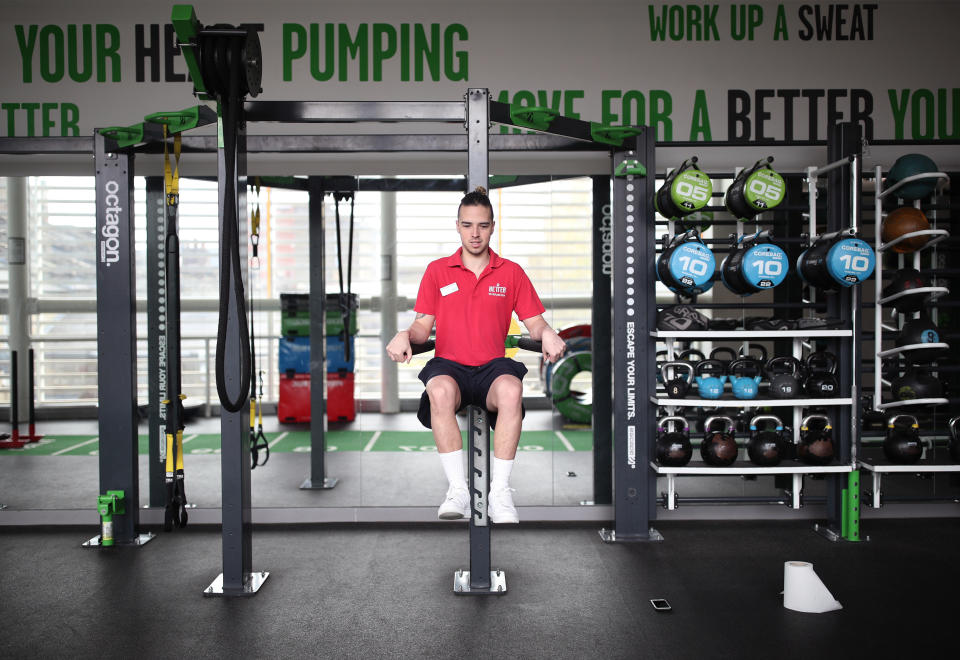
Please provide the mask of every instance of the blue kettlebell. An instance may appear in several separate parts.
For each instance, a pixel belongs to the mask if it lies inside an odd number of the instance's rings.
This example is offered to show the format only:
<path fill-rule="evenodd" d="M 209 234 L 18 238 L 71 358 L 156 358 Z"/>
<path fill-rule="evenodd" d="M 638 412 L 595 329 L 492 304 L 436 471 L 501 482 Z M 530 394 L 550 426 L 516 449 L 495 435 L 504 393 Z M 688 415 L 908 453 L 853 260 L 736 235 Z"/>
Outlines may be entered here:
<path fill-rule="evenodd" d="M 734 396 L 739 399 L 753 399 L 757 396 L 761 379 L 761 371 L 757 362 L 752 359 L 746 358 L 735 360 L 729 365 L 730 379 Z"/>
<path fill-rule="evenodd" d="M 696 381 L 701 398 L 710 399 L 719 399 L 723 393 L 726 379 L 725 368 L 721 361 L 713 359 L 698 361 L 695 366 Z"/>

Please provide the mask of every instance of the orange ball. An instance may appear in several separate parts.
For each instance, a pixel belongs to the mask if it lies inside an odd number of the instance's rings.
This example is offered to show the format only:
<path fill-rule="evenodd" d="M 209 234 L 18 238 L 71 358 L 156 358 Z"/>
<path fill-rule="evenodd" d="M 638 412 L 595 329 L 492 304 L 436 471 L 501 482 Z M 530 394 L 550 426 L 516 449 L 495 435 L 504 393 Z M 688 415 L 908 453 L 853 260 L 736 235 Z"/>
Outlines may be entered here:
<path fill-rule="evenodd" d="M 930 229 L 929 223 L 923 212 L 913 206 L 906 206 L 895 209 L 884 218 L 881 228 L 881 239 L 884 244 L 889 243 L 905 234 Z M 891 248 L 894 252 L 903 253 L 911 253 L 923 247 L 929 239 L 928 235 L 913 237 L 900 242 Z"/>

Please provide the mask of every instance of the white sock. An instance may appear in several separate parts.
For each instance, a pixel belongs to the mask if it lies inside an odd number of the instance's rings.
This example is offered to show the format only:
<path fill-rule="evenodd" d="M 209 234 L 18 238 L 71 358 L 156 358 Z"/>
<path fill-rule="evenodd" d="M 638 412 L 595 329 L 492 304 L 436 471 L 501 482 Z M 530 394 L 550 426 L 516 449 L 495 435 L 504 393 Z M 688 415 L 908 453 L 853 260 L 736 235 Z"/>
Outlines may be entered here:
<path fill-rule="evenodd" d="M 450 486 L 458 486 L 467 487 L 466 482 L 463 449 L 445 453 L 439 453 L 442 466 Z"/>
<path fill-rule="evenodd" d="M 490 488 L 493 490 L 504 489 L 508 487 L 510 474 L 514 463 L 514 459 L 508 460 L 500 459 L 492 455 L 491 483 Z"/>

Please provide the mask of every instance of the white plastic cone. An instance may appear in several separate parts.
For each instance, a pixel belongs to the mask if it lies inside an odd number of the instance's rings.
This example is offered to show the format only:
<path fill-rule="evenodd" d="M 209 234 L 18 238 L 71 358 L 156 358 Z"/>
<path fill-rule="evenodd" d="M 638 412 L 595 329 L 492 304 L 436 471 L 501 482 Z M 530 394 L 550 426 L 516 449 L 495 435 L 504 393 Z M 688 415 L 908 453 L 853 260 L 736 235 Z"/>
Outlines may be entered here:
<path fill-rule="evenodd" d="M 809 613 L 820 613 L 842 609 L 842 605 L 836 600 L 814 571 L 812 563 L 799 561 L 786 561 L 784 565 L 784 607 L 792 610 Z"/>

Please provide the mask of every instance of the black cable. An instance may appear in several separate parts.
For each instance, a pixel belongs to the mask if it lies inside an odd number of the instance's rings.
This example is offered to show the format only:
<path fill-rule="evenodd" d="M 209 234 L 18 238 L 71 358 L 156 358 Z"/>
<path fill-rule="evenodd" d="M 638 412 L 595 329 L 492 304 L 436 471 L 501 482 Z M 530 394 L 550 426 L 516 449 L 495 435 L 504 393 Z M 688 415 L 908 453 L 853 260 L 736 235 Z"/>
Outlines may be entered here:
<path fill-rule="evenodd" d="M 218 395 L 223 408 L 232 413 L 240 412 L 246 402 L 249 384 L 251 359 L 239 249 L 239 227 L 236 186 L 236 155 L 238 114 L 241 101 L 239 97 L 239 70 L 236 66 L 240 58 L 240 45 L 237 40 L 227 37 L 210 40 L 215 44 L 214 61 L 217 65 L 215 73 L 222 81 L 225 74 L 228 80 L 226 95 L 221 93 L 220 100 L 223 116 L 223 129 L 225 160 L 225 184 L 219 289 L 220 303 L 216 353 L 216 378 Z M 236 399 L 230 399 L 225 378 L 226 340 L 231 283 L 236 307 L 240 338 L 241 363 L 239 392 Z"/>

